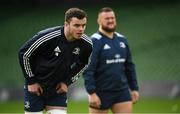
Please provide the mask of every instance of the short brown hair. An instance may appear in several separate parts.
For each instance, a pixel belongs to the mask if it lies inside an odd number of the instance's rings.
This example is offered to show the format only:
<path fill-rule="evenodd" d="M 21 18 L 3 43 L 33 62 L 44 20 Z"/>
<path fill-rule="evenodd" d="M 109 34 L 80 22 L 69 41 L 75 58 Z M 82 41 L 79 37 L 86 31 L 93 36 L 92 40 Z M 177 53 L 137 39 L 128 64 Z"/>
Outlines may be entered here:
<path fill-rule="evenodd" d="M 103 12 L 112 12 L 110 11 L 115 12 L 111 9 L 113 8 L 107 7 L 103 7 L 105 8 L 101 8 L 99 11 L 99 14 Z"/>
<path fill-rule="evenodd" d="M 67 10 L 65 14 L 65 21 L 68 22 L 72 19 L 71 18 L 75 17 L 79 19 L 87 18 L 87 16 L 86 12 L 78 8 L 71 8 Z"/>

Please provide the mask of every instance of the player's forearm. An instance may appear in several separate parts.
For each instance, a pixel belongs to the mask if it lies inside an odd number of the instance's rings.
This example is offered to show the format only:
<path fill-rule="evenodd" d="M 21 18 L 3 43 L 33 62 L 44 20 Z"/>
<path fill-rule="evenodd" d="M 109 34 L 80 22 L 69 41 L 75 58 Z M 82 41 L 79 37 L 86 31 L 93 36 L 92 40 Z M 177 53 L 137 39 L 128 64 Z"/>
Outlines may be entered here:
<path fill-rule="evenodd" d="M 69 86 L 71 84 L 78 80 L 79 77 L 81 72 L 83 72 L 85 68 L 86 68 L 84 64 L 80 63 L 75 63 L 73 64 L 72 64 L 70 69 L 68 70 L 66 74 L 67 76 L 66 80 L 63 81 L 65 84 Z"/>
<path fill-rule="evenodd" d="M 25 53 L 27 50 L 27 48 L 24 48 L 24 47 L 20 49 L 19 54 L 19 59 L 23 74 L 24 74 L 24 78 L 25 78 L 27 84 L 32 84 L 36 83 L 36 80 L 34 75 L 32 71 L 31 65 L 31 61 L 30 60 L 32 59 L 30 55 L 29 57 L 25 55 Z"/>

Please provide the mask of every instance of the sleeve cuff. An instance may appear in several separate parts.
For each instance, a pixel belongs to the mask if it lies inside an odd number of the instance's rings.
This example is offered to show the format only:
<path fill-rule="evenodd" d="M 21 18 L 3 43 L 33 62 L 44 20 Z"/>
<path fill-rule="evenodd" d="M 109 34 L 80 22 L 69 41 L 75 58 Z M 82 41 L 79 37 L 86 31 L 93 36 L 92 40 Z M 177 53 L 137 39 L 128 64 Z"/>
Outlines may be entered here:
<path fill-rule="evenodd" d="M 61 81 L 64 82 L 68 87 L 71 83 L 71 81 L 69 80 L 64 80 L 66 81 Z"/>
<path fill-rule="evenodd" d="M 135 82 L 130 84 L 130 89 L 133 90 L 137 90 L 138 92 L 139 88 L 137 84 L 137 82 Z"/>
<path fill-rule="evenodd" d="M 37 82 L 35 78 L 28 78 L 30 79 L 26 79 L 26 84 L 29 85 L 33 84 Z"/>
<path fill-rule="evenodd" d="M 88 94 L 90 94 L 90 95 L 96 92 L 94 91 L 96 90 L 87 90 Z"/>

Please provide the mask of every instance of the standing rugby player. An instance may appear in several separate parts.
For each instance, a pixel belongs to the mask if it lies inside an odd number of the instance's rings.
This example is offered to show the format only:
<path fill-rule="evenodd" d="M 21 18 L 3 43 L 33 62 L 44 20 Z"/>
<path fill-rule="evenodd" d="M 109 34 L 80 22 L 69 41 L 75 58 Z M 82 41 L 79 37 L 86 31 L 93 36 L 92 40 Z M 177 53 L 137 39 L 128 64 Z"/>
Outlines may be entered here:
<path fill-rule="evenodd" d="M 85 85 L 87 91 L 89 95 L 89 106 L 90 104 L 89 110 L 90 114 L 101 114 L 99 113 L 107 114 L 110 108 L 114 114 L 124 113 L 128 113 L 128 114 L 132 112 L 132 103 L 136 103 L 139 97 L 138 86 L 136 76 L 135 67 L 132 61 L 131 54 L 127 40 L 124 36 L 116 32 L 115 33 L 116 27 L 116 19 L 114 11 L 110 7 L 106 7 L 99 10 L 98 20 L 99 28 L 98 32 L 92 35 L 93 49 L 92 53 L 88 67 L 83 74 L 84 75 Z"/>

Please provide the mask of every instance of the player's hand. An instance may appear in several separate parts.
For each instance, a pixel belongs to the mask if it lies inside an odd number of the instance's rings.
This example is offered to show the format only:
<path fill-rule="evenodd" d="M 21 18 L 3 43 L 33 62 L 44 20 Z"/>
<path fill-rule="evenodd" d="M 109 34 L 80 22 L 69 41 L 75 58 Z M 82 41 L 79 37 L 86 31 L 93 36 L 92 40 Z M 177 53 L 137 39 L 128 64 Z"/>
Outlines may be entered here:
<path fill-rule="evenodd" d="M 65 83 L 61 82 L 56 86 L 57 93 L 67 93 L 68 89 L 68 87 Z"/>
<path fill-rule="evenodd" d="M 96 93 L 92 93 L 94 94 L 89 95 L 89 103 L 90 107 L 95 108 L 100 108 L 101 103 L 100 99 Z"/>
<path fill-rule="evenodd" d="M 28 91 L 31 93 L 33 93 L 39 96 L 42 95 L 43 91 L 43 90 L 39 83 L 33 83 L 35 84 L 28 85 Z"/>
<path fill-rule="evenodd" d="M 137 103 L 138 99 L 139 101 L 139 92 L 134 90 L 134 91 L 131 92 L 132 101 L 134 104 Z"/>

